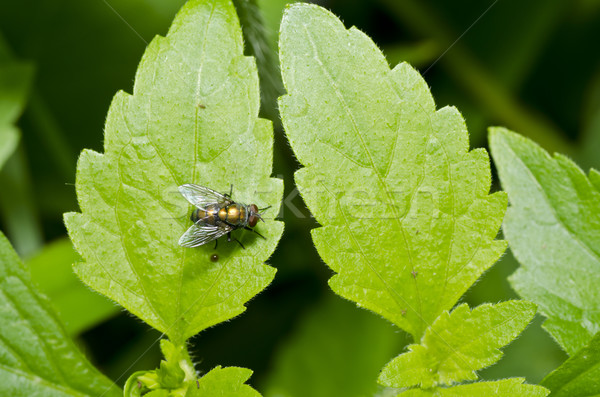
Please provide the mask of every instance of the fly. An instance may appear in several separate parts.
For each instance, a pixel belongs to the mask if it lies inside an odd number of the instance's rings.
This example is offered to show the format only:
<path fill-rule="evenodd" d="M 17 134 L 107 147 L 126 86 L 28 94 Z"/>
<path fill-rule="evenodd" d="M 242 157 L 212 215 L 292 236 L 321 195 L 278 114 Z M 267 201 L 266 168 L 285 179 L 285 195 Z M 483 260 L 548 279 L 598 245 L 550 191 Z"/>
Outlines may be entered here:
<path fill-rule="evenodd" d="M 197 247 L 215 240 L 215 250 L 218 243 L 217 239 L 227 234 L 228 241 L 234 240 L 239 243 L 241 247 L 246 248 L 237 238 L 231 236 L 231 232 L 238 229 L 245 229 L 253 232 L 264 238 L 261 234 L 253 229 L 260 220 L 264 222 L 261 216 L 261 212 L 271 207 L 260 208 L 255 204 L 248 205 L 236 202 L 231 197 L 233 185 L 229 194 L 222 194 L 203 186 L 192 184 L 183 184 L 178 189 L 185 199 L 195 207 L 190 217 L 193 223 L 179 240 L 179 245 L 185 247 Z"/>

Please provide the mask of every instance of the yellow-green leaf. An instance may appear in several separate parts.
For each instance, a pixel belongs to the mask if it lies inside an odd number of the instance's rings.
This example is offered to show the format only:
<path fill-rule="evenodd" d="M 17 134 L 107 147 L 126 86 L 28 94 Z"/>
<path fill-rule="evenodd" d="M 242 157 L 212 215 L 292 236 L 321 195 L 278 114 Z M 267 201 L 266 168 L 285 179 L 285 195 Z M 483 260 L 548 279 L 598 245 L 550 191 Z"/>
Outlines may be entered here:
<path fill-rule="evenodd" d="M 513 340 L 524 329 L 534 316 L 536 309 L 534 304 L 523 301 L 509 301 L 494 305 L 484 304 L 472 310 L 465 304 L 460 305 L 450 313 L 444 312 L 426 332 L 419 344 L 413 344 L 408 347 L 409 351 L 396 357 L 383 369 L 379 380 L 381 384 L 392 387 L 409 387 L 417 385 L 425 389 L 443 385 L 450 385 L 461 381 L 478 379 L 476 371 L 484 368 L 498 361 L 502 355 L 499 349 Z"/>
<path fill-rule="evenodd" d="M 273 251 L 282 232 L 282 224 L 273 220 L 275 210 L 271 209 L 257 228 L 266 239 L 247 231 L 234 231 L 235 235 L 247 248 L 223 241 L 215 252 L 213 244 L 191 249 L 178 246 L 178 239 L 191 224 L 188 204 L 176 188 L 184 183 L 194 183 L 227 193 L 233 183 L 233 199 L 243 203 L 277 207 L 282 194 L 282 181 L 271 177 L 273 136 L 271 122 L 258 118 L 259 102 L 258 78 L 254 60 L 243 55 L 243 40 L 235 10 L 230 1 L 216 0 L 191 0 L 179 12 L 166 37 L 157 37 L 149 44 L 137 71 L 133 96 L 120 91 L 113 99 L 106 121 L 104 154 L 84 150 L 79 158 L 76 184 L 81 213 L 66 213 L 65 220 L 70 236 L 85 262 L 75 265 L 75 272 L 88 285 L 117 302 L 155 328 L 165 333 L 177 345 L 205 328 L 234 317 L 245 310 L 245 303 L 269 284 L 276 270 L 263 264 Z M 219 260 L 211 261 L 212 254 L 217 254 Z"/>
<path fill-rule="evenodd" d="M 427 85 L 419 73 L 407 64 L 401 64 L 390 70 L 384 56 L 371 39 L 355 28 L 347 29 L 333 14 L 315 5 L 296 4 L 288 7 L 282 22 L 280 41 L 281 70 L 287 94 L 280 99 L 282 120 L 293 149 L 303 168 L 296 173 L 295 179 L 302 196 L 321 227 L 313 230 L 313 239 L 321 257 L 337 274 L 328 282 L 335 292 L 383 316 L 408 332 L 417 340 L 443 311 L 452 308 L 460 297 L 498 258 L 507 246 L 505 242 L 495 240 L 506 206 L 506 195 L 501 192 L 490 195 L 490 167 L 488 155 L 483 149 L 469 150 L 468 135 L 463 118 L 455 108 L 447 107 L 437 110 Z"/>

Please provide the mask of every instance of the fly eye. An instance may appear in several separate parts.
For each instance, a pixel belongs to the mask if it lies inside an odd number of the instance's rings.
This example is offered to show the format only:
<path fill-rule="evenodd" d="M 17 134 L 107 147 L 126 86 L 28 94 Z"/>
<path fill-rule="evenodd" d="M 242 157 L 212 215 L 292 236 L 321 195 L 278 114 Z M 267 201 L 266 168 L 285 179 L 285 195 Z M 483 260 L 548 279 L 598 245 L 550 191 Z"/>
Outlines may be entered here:
<path fill-rule="evenodd" d="M 255 227 L 257 223 L 259 218 L 255 215 L 253 214 L 249 216 L 248 221 L 248 226 L 251 227 Z"/>

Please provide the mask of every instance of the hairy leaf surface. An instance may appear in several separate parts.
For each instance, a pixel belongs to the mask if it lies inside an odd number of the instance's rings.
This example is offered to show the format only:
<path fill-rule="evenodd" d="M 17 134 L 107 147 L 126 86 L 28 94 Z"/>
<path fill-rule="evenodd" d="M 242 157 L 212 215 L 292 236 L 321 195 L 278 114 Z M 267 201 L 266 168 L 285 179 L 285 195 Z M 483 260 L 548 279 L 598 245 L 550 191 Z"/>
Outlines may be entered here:
<path fill-rule="evenodd" d="M 246 246 L 245 250 L 235 243 L 221 242 L 216 252 L 212 243 L 193 249 L 180 247 L 177 240 L 191 224 L 188 204 L 176 189 L 180 184 L 195 183 L 226 193 L 233 184 L 233 200 L 244 203 L 255 203 L 260 207 L 278 204 L 282 193 L 282 181 L 270 177 L 272 169 L 272 128 L 270 122 L 258 118 L 259 102 L 258 79 L 254 59 L 244 56 L 242 35 L 234 8 L 229 1 L 195 0 L 187 3 L 177 16 L 166 37 L 157 37 L 149 44 L 137 71 L 133 95 L 120 92 L 115 96 L 109 110 L 105 131 L 105 153 L 84 150 L 79 159 L 76 184 L 81 213 L 66 213 L 65 220 L 72 240 L 86 262 L 75 265 L 75 271 L 84 282 L 119 303 L 157 329 L 165 333 L 177 344 L 208 327 L 236 316 L 245 310 L 244 303 L 263 289 L 273 278 L 275 270 L 263 264 L 273 251 L 282 232 L 282 224 L 272 220 L 275 210 L 271 209 L 257 229 L 266 239 L 248 231 L 237 231 L 233 234 Z M 219 256 L 216 262 L 209 260 L 213 252 Z"/>
<path fill-rule="evenodd" d="M 587 344 L 593 335 L 600 331 L 600 229 L 600 175 L 594 170 L 590 171 L 589 179 L 579 167 L 566 157 L 559 154 L 551 156 L 536 144 L 529 140 L 505 129 L 495 128 L 490 131 L 491 148 L 502 185 L 509 195 L 511 205 L 508 210 L 503 229 L 513 252 L 522 266 L 510 278 L 512 285 L 521 296 L 538 304 L 541 312 L 549 319 L 543 325 L 570 356 Z"/>
<path fill-rule="evenodd" d="M 297 4 L 287 9 L 282 24 L 280 42 L 281 69 L 287 93 L 280 101 L 282 119 L 294 152 L 305 167 L 296 173 L 295 179 L 303 198 L 322 227 L 313 230 L 313 240 L 322 258 L 337 273 L 329 282 L 335 292 L 383 316 L 419 340 L 428 326 L 445 310 L 450 309 L 464 292 L 492 265 L 506 248 L 506 242 L 495 240 L 506 206 L 506 196 L 502 193 L 488 195 L 490 184 L 489 159 L 484 149 L 469 151 L 468 135 L 464 121 L 456 108 L 448 107 L 437 110 L 426 83 L 416 71 L 406 64 L 401 64 L 391 70 L 381 52 L 369 38 L 355 28 L 347 29 L 334 15 L 315 5 Z"/>
<path fill-rule="evenodd" d="M 117 387 L 94 368 L 81 353 L 70 339 L 47 299 L 33 287 L 29 276 L 21 261 L 1 232 L 0 235 L 0 396 L 97 396 L 103 393 L 105 397 L 122 395 Z"/>
<path fill-rule="evenodd" d="M 597 333 L 589 343 L 544 379 L 541 384 L 551 390 L 553 397 L 585 397 L 600 396 L 600 333 Z"/>
<path fill-rule="evenodd" d="M 440 388 L 429 390 L 412 389 L 398 394 L 398 397 L 479 397 L 483 396 L 490 397 L 544 397 L 550 393 L 542 387 L 534 385 L 524 384 L 524 378 L 511 378 L 497 381 L 484 382 L 480 382 L 446 388 Z"/>

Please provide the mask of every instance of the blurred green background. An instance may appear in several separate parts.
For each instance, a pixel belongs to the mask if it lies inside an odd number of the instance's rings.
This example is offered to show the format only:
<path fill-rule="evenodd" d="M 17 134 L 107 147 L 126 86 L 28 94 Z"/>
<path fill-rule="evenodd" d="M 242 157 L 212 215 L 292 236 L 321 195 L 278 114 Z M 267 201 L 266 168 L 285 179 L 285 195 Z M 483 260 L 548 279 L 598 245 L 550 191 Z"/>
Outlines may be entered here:
<path fill-rule="evenodd" d="M 0 92 L 14 90 L 27 94 L 14 99 L 21 137 L 18 147 L 0 170 L 0 226 L 31 268 L 35 281 L 52 298 L 69 330 L 96 365 L 120 385 L 132 371 L 155 368 L 159 362 L 158 333 L 81 284 L 70 271 L 70 264 L 77 260 L 63 226 L 62 213 L 78 210 L 74 186 L 76 158 L 83 147 L 102 151 L 104 119 L 112 97 L 120 88 L 131 93 L 135 71 L 147 43 L 157 34 L 163 35 L 183 1 L 141 0 L 28 0 L 2 3 L 0 7 L 0 73 L 17 70 L 17 77 L 0 78 Z M 347 26 L 355 25 L 369 35 L 382 48 L 391 65 L 407 60 L 424 74 L 439 107 L 454 105 L 463 113 L 469 128 L 472 147 L 486 147 L 486 126 L 503 125 L 530 137 L 549 150 L 567 153 L 584 168 L 600 167 L 600 0 L 475 1 L 411 0 L 333 0 L 317 2 L 340 16 Z M 275 175 L 285 179 L 287 199 L 304 214 L 301 218 L 285 207 L 281 215 L 287 224 L 284 236 L 269 263 L 279 269 L 273 285 L 249 303 L 244 315 L 205 331 L 191 340 L 191 350 L 201 372 L 218 365 L 244 366 L 255 371 L 250 383 L 269 396 L 344 396 L 372 394 L 378 370 L 409 343 L 406 335 L 378 317 L 336 297 L 326 285 L 331 272 L 319 258 L 310 241 L 309 230 L 316 226 L 293 186 L 293 173 L 298 167 L 281 130 L 273 100 L 279 89 L 277 72 L 268 55 L 259 60 L 265 90 L 263 114 L 276 122 Z M 520 375 L 535 383 L 566 358 L 540 326 L 543 319 L 539 318 L 507 350 L 500 364 L 480 372 L 485 380 Z M 505 278 L 518 267 L 509 252 L 463 297 L 470 305 L 516 298 Z M 269 35 L 268 45 L 275 47 L 277 29 L 286 0 L 258 0 Z M 247 41 L 256 46 L 254 33 L 247 29 Z"/>

